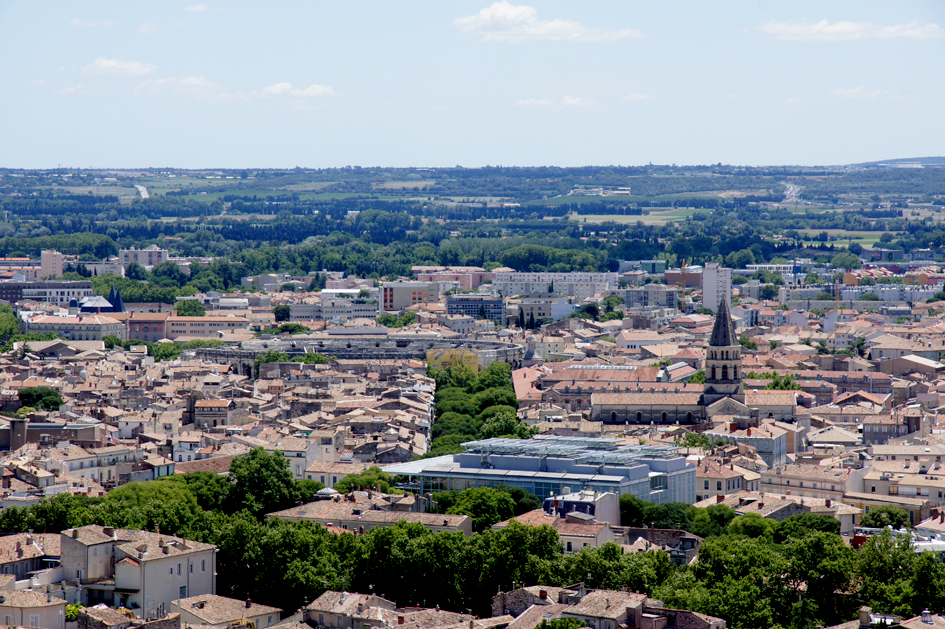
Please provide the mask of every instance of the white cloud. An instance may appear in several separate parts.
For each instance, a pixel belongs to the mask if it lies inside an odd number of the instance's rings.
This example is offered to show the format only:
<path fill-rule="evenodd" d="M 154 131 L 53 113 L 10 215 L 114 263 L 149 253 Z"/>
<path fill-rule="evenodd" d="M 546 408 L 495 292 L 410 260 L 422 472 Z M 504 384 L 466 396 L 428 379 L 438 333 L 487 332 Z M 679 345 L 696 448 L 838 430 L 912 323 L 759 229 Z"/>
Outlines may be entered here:
<path fill-rule="evenodd" d="M 84 20 L 77 18 L 72 18 L 74 19 L 69 23 L 74 26 L 89 27 L 107 27 L 118 26 L 120 22 L 114 21 L 102 21 Z"/>
<path fill-rule="evenodd" d="M 82 73 L 95 75 L 102 74 L 129 76 L 142 76 L 153 74 L 157 69 L 156 65 L 134 61 L 126 61 L 118 59 L 110 59 L 103 57 L 96 59 L 93 63 L 86 66 L 82 69 Z"/>
<path fill-rule="evenodd" d="M 479 35 L 483 41 L 510 43 L 543 42 L 605 42 L 646 36 L 641 31 L 634 29 L 603 29 L 584 26 L 578 22 L 558 19 L 550 20 L 540 20 L 536 9 L 526 5 L 512 5 L 506 0 L 500 0 L 476 14 L 458 18 L 453 23 L 464 32 Z"/>
<path fill-rule="evenodd" d="M 138 27 L 137 32 L 142 34 L 146 34 L 155 32 L 160 29 L 160 25 L 155 21 L 145 21 L 142 25 Z"/>
<path fill-rule="evenodd" d="M 796 97 L 788 98 L 785 102 L 789 104 L 796 104 L 800 102 L 800 99 Z"/>
<path fill-rule="evenodd" d="M 43 85 L 47 82 L 45 80 L 41 79 L 36 79 L 32 81 L 33 86 L 34 85 Z"/>
<path fill-rule="evenodd" d="M 559 99 L 521 99 L 514 102 L 514 106 L 533 108 L 540 108 L 561 110 L 562 109 L 591 109 L 596 107 L 597 103 L 592 99 L 588 98 L 571 96 L 567 95 Z"/>
<path fill-rule="evenodd" d="M 629 101 L 639 101 L 650 100 L 654 98 L 654 96 L 649 94 L 637 93 L 633 93 L 622 96 L 622 100 Z"/>
<path fill-rule="evenodd" d="M 100 90 L 81 84 L 76 84 L 55 92 L 56 94 L 63 95 L 86 95 L 98 93 L 101 93 Z"/>
<path fill-rule="evenodd" d="M 829 93 L 830 96 L 852 99 L 874 99 L 884 94 L 884 92 L 880 90 L 876 90 L 870 91 L 866 90 L 865 86 L 860 86 L 855 88 L 840 88 Z"/>
<path fill-rule="evenodd" d="M 281 96 L 285 95 L 302 98 L 328 96 L 337 96 L 340 94 L 330 86 L 314 84 L 306 88 L 297 88 L 288 82 L 282 82 L 264 88 L 261 93 L 265 96 Z"/>
<path fill-rule="evenodd" d="M 143 82 L 134 89 L 133 95 L 137 97 L 144 96 L 186 97 L 204 100 L 208 99 L 231 100 L 246 100 L 243 94 L 230 94 L 223 85 L 210 81 L 202 76 L 189 76 L 191 77 L 177 78 L 150 79 Z"/>
<path fill-rule="evenodd" d="M 846 21 L 830 22 L 823 20 L 816 23 L 791 21 L 783 22 L 771 21 L 759 27 L 759 31 L 778 40 L 789 41 L 850 41 L 866 39 L 904 39 L 921 40 L 945 37 L 945 29 L 933 23 L 923 25 L 918 22 L 886 26 L 874 24 L 870 22 L 856 22 Z"/>

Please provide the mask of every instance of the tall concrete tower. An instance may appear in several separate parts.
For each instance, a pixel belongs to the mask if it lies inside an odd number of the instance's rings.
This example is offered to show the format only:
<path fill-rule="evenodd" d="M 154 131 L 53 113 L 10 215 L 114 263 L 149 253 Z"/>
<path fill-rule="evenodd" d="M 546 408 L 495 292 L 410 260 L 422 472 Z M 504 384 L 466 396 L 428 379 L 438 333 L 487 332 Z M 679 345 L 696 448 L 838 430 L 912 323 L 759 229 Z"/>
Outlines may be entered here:
<path fill-rule="evenodd" d="M 704 307 L 718 313 L 720 302 L 724 300 L 729 308 L 731 307 L 732 287 L 732 269 L 720 267 L 717 263 L 707 263 L 703 269 L 702 278 L 702 302 Z"/>

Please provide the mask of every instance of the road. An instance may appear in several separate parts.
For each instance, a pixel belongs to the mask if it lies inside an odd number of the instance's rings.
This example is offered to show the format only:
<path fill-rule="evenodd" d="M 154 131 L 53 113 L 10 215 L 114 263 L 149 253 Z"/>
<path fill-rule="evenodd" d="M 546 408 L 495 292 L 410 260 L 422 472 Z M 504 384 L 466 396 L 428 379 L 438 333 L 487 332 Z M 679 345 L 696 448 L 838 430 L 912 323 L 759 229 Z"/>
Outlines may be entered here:
<path fill-rule="evenodd" d="M 148 199 L 150 195 L 146 187 L 141 185 L 135 185 L 135 187 L 139 192 L 141 196 L 142 199 Z"/>
<path fill-rule="evenodd" d="M 785 194 L 784 202 L 797 202 L 799 198 L 799 194 L 801 190 L 801 187 L 796 185 L 785 182 L 781 183 L 786 187 Z"/>

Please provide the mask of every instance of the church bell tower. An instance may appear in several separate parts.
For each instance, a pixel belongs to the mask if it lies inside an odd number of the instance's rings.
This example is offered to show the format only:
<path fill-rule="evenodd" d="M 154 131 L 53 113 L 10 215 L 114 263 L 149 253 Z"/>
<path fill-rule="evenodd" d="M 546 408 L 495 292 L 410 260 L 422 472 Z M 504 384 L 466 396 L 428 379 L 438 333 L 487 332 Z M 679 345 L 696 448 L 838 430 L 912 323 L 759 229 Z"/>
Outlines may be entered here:
<path fill-rule="evenodd" d="M 703 405 L 708 406 L 723 398 L 732 398 L 743 404 L 745 403 L 742 381 L 742 372 L 741 347 L 736 336 L 727 300 L 723 298 L 720 302 L 706 355 L 705 368 L 706 373 Z"/>

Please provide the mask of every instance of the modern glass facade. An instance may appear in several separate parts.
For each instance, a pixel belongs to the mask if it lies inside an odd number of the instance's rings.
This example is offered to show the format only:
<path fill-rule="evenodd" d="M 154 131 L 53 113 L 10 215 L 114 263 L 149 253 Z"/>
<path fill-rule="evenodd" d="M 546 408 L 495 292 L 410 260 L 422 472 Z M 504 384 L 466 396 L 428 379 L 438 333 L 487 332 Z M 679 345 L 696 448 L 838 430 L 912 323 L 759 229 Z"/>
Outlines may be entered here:
<path fill-rule="evenodd" d="M 622 440 L 547 436 L 538 436 L 530 440 L 490 439 L 464 443 L 464 453 L 386 466 L 384 472 L 407 478 L 410 488 L 422 494 L 448 490 L 462 490 L 474 487 L 494 487 L 502 484 L 520 487 L 541 497 L 570 493 L 584 489 L 633 495 L 655 503 L 680 502 L 695 503 L 695 467 L 672 447 L 621 445 Z"/>

